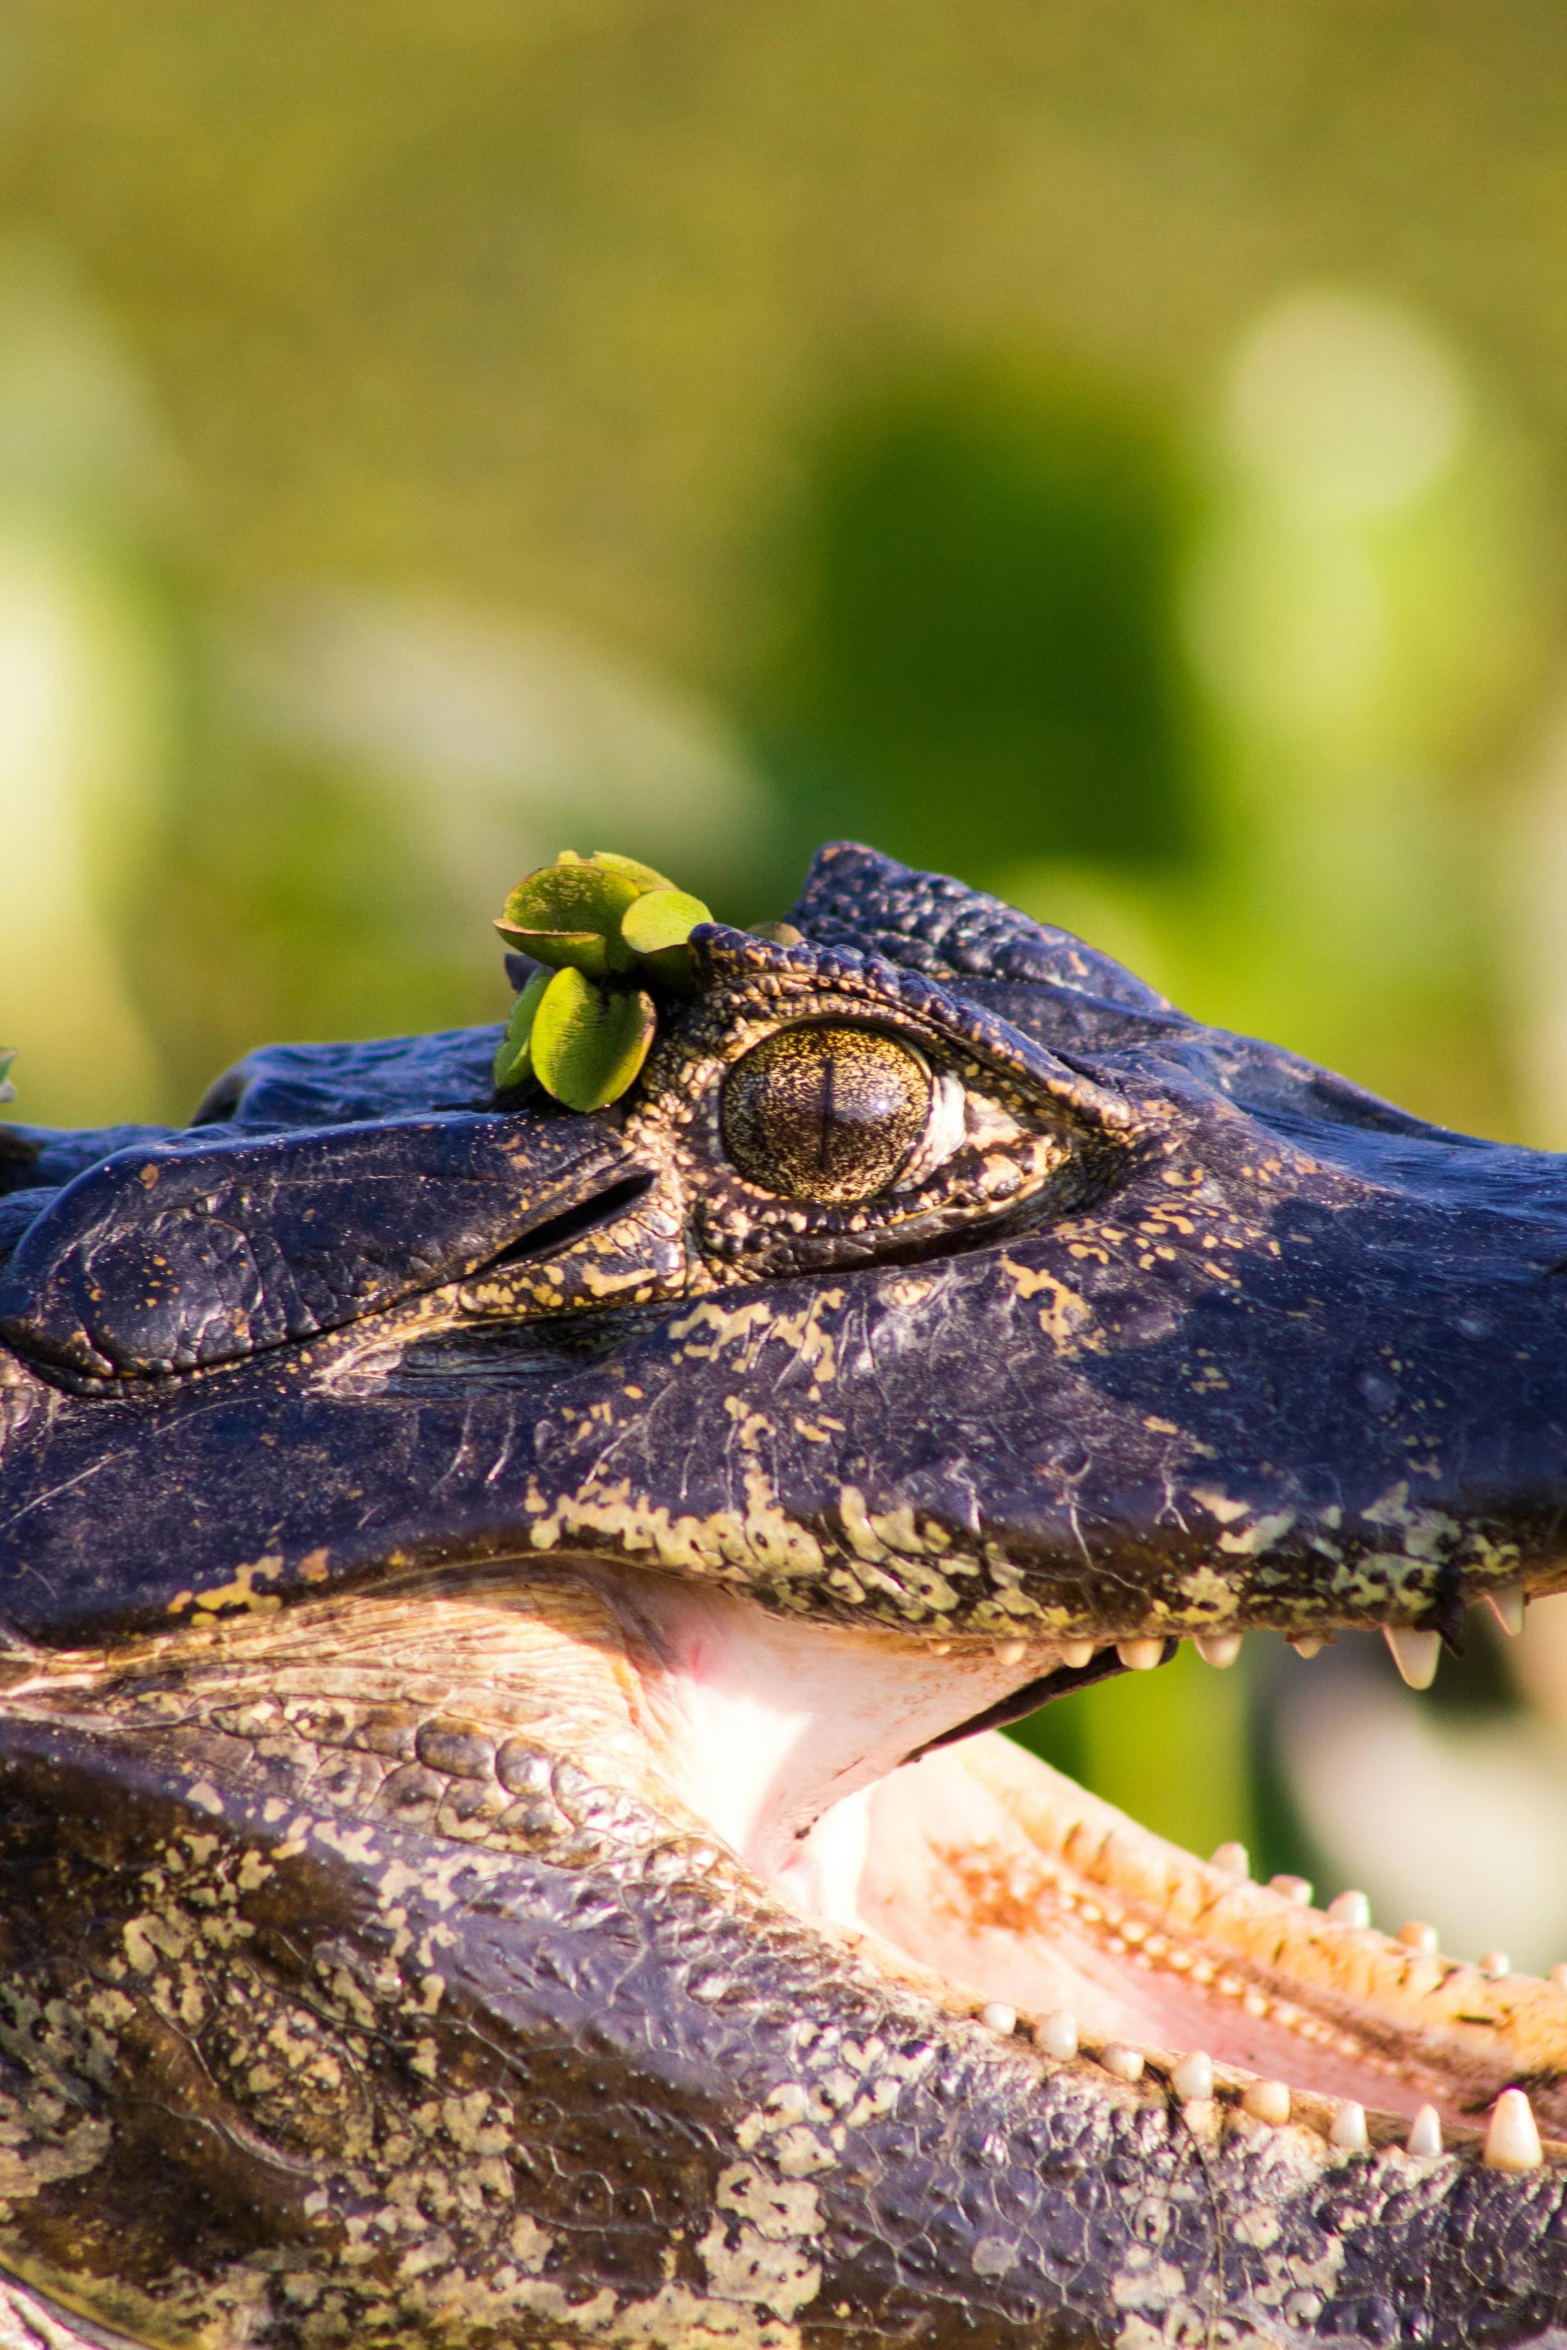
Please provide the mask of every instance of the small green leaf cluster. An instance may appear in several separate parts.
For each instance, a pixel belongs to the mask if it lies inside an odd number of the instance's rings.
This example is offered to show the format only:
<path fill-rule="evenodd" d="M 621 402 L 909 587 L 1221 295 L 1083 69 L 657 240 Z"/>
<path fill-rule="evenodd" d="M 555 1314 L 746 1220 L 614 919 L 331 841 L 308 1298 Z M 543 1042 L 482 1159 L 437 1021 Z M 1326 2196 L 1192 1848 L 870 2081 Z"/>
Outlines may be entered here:
<path fill-rule="evenodd" d="M 531 1074 L 557 1099 L 578 1112 L 600 1109 L 624 1094 L 639 1073 L 655 1034 L 656 1014 L 651 984 L 685 992 L 693 983 L 690 931 L 712 917 L 704 904 L 643 863 L 604 851 L 582 858 L 567 850 L 555 862 L 526 876 L 511 892 L 496 926 L 507 943 L 545 966 L 521 991 L 494 1062 L 496 1091 L 512 1088 Z"/>

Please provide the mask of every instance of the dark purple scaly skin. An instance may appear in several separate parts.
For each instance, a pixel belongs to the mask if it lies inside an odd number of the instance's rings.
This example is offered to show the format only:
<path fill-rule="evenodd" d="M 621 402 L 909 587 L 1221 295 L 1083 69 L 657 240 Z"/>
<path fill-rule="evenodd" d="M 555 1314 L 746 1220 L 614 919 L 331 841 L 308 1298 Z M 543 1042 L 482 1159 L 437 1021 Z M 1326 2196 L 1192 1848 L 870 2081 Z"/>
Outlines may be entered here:
<path fill-rule="evenodd" d="M 566 1687 L 574 1657 L 614 1653 L 613 1627 L 582 1631 L 578 1572 L 717 1583 L 776 1615 L 929 1641 L 1162 1637 L 1254 1624 L 1305 1632 L 1384 1622 L 1455 1634 L 1469 1598 L 1561 1582 L 1567 1183 L 1560 1160 L 1435 1132 L 1282 1052 L 1193 1024 L 1088 948 L 950 884 L 846 847 L 819 858 L 786 947 L 714 927 L 698 934 L 699 993 L 663 1009 L 656 1053 L 629 1101 L 591 1119 L 485 1089 L 494 1033 L 257 1054 L 209 1122 L 177 1135 L 39 1136 L 0 1210 L 4 1481 L 0 1535 L 0 2260 L 16 2280 L 0 2338 L 326 2346 L 342 2342 L 824 2344 L 1567 2343 L 1567 2219 L 1557 2161 L 1516 2177 L 1454 2155 L 1340 2154 L 1311 2131 L 1192 2119 L 1156 2064 L 1131 2085 L 1086 2059 L 1056 2063 L 787 1908 Z M 771 1027 L 823 1016 L 904 1033 L 983 1110 L 976 1139 L 866 1211 L 797 1209 L 727 1165 L 716 1107 L 724 1069 Z M 498 1681 L 441 1630 L 477 1589 L 542 1612 L 534 1665 Z"/>

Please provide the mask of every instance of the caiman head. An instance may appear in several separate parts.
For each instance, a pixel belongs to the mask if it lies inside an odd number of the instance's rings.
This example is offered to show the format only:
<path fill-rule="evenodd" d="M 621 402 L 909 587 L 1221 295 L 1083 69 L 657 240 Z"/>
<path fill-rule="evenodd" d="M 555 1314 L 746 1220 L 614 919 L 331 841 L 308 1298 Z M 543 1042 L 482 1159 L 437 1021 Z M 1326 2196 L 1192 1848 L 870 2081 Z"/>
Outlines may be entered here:
<path fill-rule="evenodd" d="M 253 1054 L 180 1132 L 13 1133 L 0 1225 L 0 2253 L 17 2340 L 174 2343 L 874 2343 L 1567 2342 L 1567 1991 L 1380 1936 L 1351 1895 L 1330 1911 L 1165 1845 L 985 1730 L 1095 1676 L 1156 1666 L 1185 1638 L 1222 1666 L 1254 1625 L 1310 1642 L 1378 1625 L 1417 1684 L 1481 1599 L 1504 1617 L 1567 1580 L 1567 1179 L 1558 1160 L 1434 1130 L 1288 1054 L 1193 1022 L 1088 946 L 956 885 L 845 846 L 822 851 L 791 921 L 759 936 L 704 924 L 636 1084 L 598 1113 L 489 1083 L 494 1031 Z"/>

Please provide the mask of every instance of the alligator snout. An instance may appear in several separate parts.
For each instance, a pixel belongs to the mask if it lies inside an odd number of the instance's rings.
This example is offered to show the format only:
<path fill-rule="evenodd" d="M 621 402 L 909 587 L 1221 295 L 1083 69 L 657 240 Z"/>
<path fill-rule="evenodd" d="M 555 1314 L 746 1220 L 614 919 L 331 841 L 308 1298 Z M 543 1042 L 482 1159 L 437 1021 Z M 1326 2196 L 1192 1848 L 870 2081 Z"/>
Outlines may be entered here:
<path fill-rule="evenodd" d="M 194 1128 L 189 1139 L 120 1152 L 77 1178 L 29 1229 L 0 1280 L 0 1337 L 20 1353 L 86 1377 L 162 1376 L 207 1368 L 318 1337 L 513 1257 L 537 1234 L 627 1179 L 627 1153 L 603 1121 L 536 1117 L 523 1129 L 511 1118 L 449 1113 L 254 1137 Z"/>

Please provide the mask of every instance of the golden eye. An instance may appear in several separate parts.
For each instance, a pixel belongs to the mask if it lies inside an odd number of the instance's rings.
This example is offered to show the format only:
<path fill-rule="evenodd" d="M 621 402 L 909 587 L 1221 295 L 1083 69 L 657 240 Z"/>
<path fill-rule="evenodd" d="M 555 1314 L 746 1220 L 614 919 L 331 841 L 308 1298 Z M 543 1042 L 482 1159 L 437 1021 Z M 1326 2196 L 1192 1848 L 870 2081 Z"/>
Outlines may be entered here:
<path fill-rule="evenodd" d="M 821 1024 L 779 1030 L 737 1061 L 724 1084 L 721 1108 L 723 1141 L 734 1164 L 749 1181 L 786 1196 L 822 1204 L 845 1205 L 870 1200 L 889 1186 L 907 1164 L 925 1132 L 931 1108 L 932 1079 L 925 1061 L 911 1046 L 883 1032 L 846 1025 Z"/>

